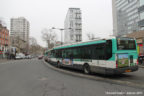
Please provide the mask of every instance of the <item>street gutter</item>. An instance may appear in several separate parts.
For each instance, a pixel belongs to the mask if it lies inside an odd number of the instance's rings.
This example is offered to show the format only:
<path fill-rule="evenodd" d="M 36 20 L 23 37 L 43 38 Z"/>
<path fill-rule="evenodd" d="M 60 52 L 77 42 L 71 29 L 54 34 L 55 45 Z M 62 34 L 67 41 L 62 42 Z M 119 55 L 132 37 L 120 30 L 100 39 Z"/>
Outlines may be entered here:
<path fill-rule="evenodd" d="M 102 82 L 107 82 L 111 84 L 116 84 L 126 86 L 135 88 L 144 89 L 144 84 L 140 84 L 136 83 L 138 84 L 128 81 L 115 80 L 108 78 L 99 77 L 95 75 L 95 76 L 83 74 L 81 73 L 77 73 L 70 71 L 61 69 L 51 65 L 51 64 L 48 63 L 43 60 L 44 64 L 50 68 L 56 71 L 58 71 L 62 73 L 66 73 L 65 74 L 74 76 L 87 79 L 94 80 Z"/>

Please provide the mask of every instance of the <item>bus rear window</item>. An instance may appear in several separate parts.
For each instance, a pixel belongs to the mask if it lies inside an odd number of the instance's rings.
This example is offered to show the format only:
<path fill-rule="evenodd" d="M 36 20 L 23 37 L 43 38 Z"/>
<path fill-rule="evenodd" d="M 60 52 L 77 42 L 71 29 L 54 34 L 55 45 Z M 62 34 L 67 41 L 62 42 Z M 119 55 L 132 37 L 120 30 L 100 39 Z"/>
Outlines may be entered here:
<path fill-rule="evenodd" d="M 117 46 L 118 50 L 135 50 L 136 48 L 135 40 L 130 38 L 118 38 L 117 41 Z"/>

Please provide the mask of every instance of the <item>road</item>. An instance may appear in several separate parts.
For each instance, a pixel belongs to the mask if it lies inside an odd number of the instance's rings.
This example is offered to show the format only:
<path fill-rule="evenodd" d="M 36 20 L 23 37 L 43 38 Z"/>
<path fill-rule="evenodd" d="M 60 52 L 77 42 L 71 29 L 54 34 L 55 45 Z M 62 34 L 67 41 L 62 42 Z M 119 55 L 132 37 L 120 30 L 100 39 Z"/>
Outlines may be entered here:
<path fill-rule="evenodd" d="M 54 70 L 47 66 L 46 65 L 42 60 L 33 59 L 29 60 L 20 60 L 3 63 L 0 63 L 0 96 L 116 96 L 115 94 L 122 94 L 117 96 L 143 96 L 144 94 L 144 89 L 141 89 L 133 87 L 126 86 L 118 84 L 119 85 L 116 84 L 100 81 L 93 80 L 85 78 L 78 77 L 62 73 Z M 144 75 L 144 72 L 141 68 L 139 72 L 133 73 L 128 73 L 127 77 L 126 75 L 119 78 L 111 78 L 114 79 L 122 79 L 120 80 L 136 79 L 134 80 L 136 83 L 136 80 L 141 79 L 142 73 L 141 73 L 142 71 Z M 139 95 L 135 95 L 137 91 L 138 93 L 139 91 Z M 127 78 L 126 79 L 122 78 L 123 77 Z M 128 91 L 130 95 L 127 94 Z"/>

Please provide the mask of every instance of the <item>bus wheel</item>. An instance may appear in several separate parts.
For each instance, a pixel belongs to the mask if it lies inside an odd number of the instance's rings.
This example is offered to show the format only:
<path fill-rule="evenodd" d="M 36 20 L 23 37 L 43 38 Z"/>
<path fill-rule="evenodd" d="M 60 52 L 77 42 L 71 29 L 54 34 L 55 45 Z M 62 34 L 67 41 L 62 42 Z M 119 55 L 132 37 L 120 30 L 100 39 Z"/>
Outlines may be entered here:
<path fill-rule="evenodd" d="M 88 64 L 84 64 L 83 69 L 84 73 L 86 74 L 90 74 L 90 66 Z"/>
<path fill-rule="evenodd" d="M 61 66 L 60 67 L 60 62 L 58 60 L 57 65 L 57 67 L 60 68 Z"/>

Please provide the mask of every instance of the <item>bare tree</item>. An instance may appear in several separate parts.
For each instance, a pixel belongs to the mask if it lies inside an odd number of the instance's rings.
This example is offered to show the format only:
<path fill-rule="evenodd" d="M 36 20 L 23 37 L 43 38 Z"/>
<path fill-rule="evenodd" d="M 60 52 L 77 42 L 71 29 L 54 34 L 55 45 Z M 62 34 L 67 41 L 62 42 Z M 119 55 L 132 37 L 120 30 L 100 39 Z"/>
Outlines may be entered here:
<path fill-rule="evenodd" d="M 33 37 L 30 37 L 29 40 L 29 46 L 30 46 L 29 50 L 30 54 L 34 55 L 38 55 L 43 53 L 43 47 L 41 47 L 41 46 L 37 44 L 37 40 Z"/>
<path fill-rule="evenodd" d="M 34 37 L 30 37 L 29 40 L 29 44 L 32 45 L 37 45 L 37 41 Z"/>
<path fill-rule="evenodd" d="M 88 33 L 87 36 L 89 40 L 94 40 L 95 39 L 95 35 L 92 33 Z"/>
<path fill-rule="evenodd" d="M 11 45 L 15 47 L 17 47 L 18 50 L 16 51 L 24 53 L 26 50 L 26 48 L 27 42 L 23 40 L 18 36 L 12 37 L 11 35 L 10 40 L 11 38 L 10 42 L 11 40 Z"/>
<path fill-rule="evenodd" d="M 47 43 L 48 50 L 49 49 L 53 48 L 55 43 L 57 39 L 57 36 L 55 32 L 53 31 L 51 30 L 53 29 L 46 29 L 46 28 L 41 31 L 42 35 L 42 39 Z"/>

